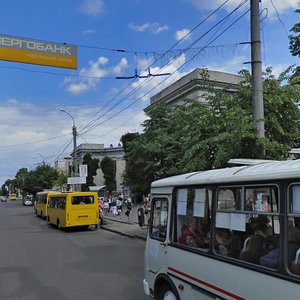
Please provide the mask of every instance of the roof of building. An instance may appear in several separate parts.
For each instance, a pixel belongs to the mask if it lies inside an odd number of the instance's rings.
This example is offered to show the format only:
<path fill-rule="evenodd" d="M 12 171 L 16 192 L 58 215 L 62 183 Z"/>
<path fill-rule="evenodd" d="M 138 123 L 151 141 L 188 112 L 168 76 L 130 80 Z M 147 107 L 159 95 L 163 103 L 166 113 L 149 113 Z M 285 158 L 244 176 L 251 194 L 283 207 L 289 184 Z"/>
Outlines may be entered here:
<path fill-rule="evenodd" d="M 102 185 L 100 186 L 89 186 L 90 191 L 97 191 L 102 190 L 106 188 L 106 185 Z"/>
<path fill-rule="evenodd" d="M 203 81 L 203 71 L 207 72 L 209 80 L 214 82 L 215 87 L 219 88 L 232 87 L 236 86 L 244 80 L 245 78 L 241 76 L 233 74 L 218 71 L 206 70 L 197 68 L 191 72 L 184 76 L 179 79 L 150 98 L 151 105 L 156 103 L 160 101 L 164 101 L 168 103 L 174 102 L 181 98 L 185 98 L 192 94 L 197 86 L 197 82 Z"/>

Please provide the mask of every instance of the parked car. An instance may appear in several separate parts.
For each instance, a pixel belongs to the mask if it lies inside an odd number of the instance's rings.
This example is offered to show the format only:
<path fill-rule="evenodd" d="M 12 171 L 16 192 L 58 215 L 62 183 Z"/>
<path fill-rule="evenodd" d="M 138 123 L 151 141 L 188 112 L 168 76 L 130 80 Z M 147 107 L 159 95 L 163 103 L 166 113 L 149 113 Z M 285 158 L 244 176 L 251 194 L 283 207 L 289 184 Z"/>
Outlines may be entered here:
<path fill-rule="evenodd" d="M 1 202 L 7 202 L 7 197 L 3 196 L 1 196 L 0 199 Z"/>
<path fill-rule="evenodd" d="M 22 202 L 23 205 L 26 206 L 33 206 L 34 203 L 33 198 L 29 197 L 25 197 Z"/>

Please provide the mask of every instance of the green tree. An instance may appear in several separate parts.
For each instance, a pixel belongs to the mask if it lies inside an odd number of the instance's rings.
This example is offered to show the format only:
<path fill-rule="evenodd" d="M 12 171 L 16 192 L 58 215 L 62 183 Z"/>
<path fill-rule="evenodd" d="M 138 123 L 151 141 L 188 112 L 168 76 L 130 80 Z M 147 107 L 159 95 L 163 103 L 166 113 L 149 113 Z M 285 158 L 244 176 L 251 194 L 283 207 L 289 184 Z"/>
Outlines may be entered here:
<path fill-rule="evenodd" d="M 185 105 L 170 107 L 163 103 L 155 105 L 147 112 L 149 119 L 143 123 L 144 132 L 127 144 L 125 153 L 126 167 L 125 176 L 134 188 L 141 192 L 147 193 L 153 180 L 177 174 L 227 166 L 227 162 L 231 158 L 241 157 L 246 158 L 259 158 L 257 150 L 257 143 L 266 149 L 265 156 L 260 158 L 277 159 L 285 159 L 289 149 L 299 144 L 299 123 L 300 117 L 299 110 L 296 104 L 299 100 L 299 87 L 284 83 L 290 79 L 287 71 L 276 79 L 269 68 L 264 75 L 265 79 L 263 84 L 264 96 L 266 138 L 257 140 L 255 133 L 255 125 L 252 118 L 251 107 L 251 77 L 247 71 L 242 72 L 245 79 L 241 84 L 236 94 L 230 95 L 224 91 L 214 89 L 213 84 L 203 76 L 204 80 L 200 89 L 208 92 L 204 94 L 206 105 L 187 98 Z"/>
<path fill-rule="evenodd" d="M 18 188 L 21 192 L 24 197 L 25 195 L 25 190 L 24 192 L 25 185 L 25 181 L 29 173 L 27 168 L 22 168 L 18 170 L 15 177 L 16 181 L 16 184 Z"/>
<path fill-rule="evenodd" d="M 57 179 L 58 177 L 58 173 L 56 169 L 47 164 L 42 164 L 44 165 L 40 165 L 34 170 L 29 172 L 28 175 L 25 180 L 25 184 L 24 191 L 28 193 L 29 194 L 33 194 L 35 195 L 38 191 L 42 191 L 45 189 L 52 189 L 54 185 L 54 183 Z"/>
<path fill-rule="evenodd" d="M 8 196 L 9 194 L 10 193 L 15 192 L 16 188 L 16 181 L 13 179 L 7 179 L 4 184 L 3 184 L 1 188 L 2 194 L 4 196 Z"/>
<path fill-rule="evenodd" d="M 108 157 L 105 157 L 101 160 L 100 165 L 100 166 L 102 170 L 105 181 L 106 188 L 110 193 L 116 189 L 115 167 L 115 163 L 112 159 Z"/>
<path fill-rule="evenodd" d="M 293 33 L 293 34 L 289 36 L 290 43 L 289 50 L 290 48 L 290 53 L 294 56 L 300 57 L 300 23 L 298 23 L 294 25 L 291 30 Z M 290 79 L 292 84 L 300 84 L 300 68 L 299 66 L 294 69 L 294 73 L 291 77 Z"/>
<path fill-rule="evenodd" d="M 67 179 L 68 177 L 63 173 L 65 172 L 60 171 L 58 172 L 58 176 L 57 178 L 53 183 L 54 186 L 60 188 L 58 189 L 63 190 L 67 188 Z"/>
<path fill-rule="evenodd" d="M 83 164 L 86 164 L 87 166 L 88 171 L 88 175 L 86 179 L 86 184 L 83 184 L 82 187 L 82 191 L 87 191 L 90 189 L 87 187 L 91 186 L 93 186 L 95 185 L 94 181 L 94 177 L 97 173 L 97 171 L 99 167 L 99 159 L 95 158 L 92 158 L 91 154 L 89 153 L 87 153 L 83 158 Z"/>

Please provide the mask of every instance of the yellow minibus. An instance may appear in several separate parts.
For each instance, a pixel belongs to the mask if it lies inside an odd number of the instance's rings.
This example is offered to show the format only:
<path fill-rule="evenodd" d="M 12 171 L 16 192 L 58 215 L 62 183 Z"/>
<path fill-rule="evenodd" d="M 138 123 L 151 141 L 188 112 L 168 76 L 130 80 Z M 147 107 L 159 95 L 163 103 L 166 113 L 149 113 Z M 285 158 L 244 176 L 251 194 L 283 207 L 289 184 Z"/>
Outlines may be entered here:
<path fill-rule="evenodd" d="M 14 193 L 10 194 L 10 200 L 12 201 L 16 201 L 17 197 L 18 196 Z"/>
<path fill-rule="evenodd" d="M 94 225 L 96 230 L 97 226 L 98 228 L 99 220 L 98 197 L 97 192 L 69 192 L 65 193 L 54 193 L 49 195 L 48 214 L 47 219 L 50 224 L 56 225 L 59 229 L 62 228 L 78 226 L 85 226 Z"/>
<path fill-rule="evenodd" d="M 43 192 L 38 192 L 36 195 L 34 207 L 34 210 L 36 215 L 41 217 L 42 218 L 47 218 L 48 214 L 48 205 L 49 197 L 50 193 L 58 193 L 54 191 L 45 191 Z"/>

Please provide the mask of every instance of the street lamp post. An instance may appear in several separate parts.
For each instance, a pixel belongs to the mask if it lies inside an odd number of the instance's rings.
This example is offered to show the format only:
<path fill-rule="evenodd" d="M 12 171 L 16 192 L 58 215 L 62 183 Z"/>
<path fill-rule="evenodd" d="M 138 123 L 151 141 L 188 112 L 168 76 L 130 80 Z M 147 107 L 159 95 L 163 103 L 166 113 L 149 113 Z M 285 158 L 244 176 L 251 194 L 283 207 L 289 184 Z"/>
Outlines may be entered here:
<path fill-rule="evenodd" d="M 73 116 L 69 113 L 63 109 L 60 109 L 60 111 L 65 113 L 71 117 L 73 122 L 72 130 L 73 138 L 73 166 L 74 168 L 73 173 L 74 177 L 77 177 L 78 175 L 78 169 L 77 152 L 76 150 L 77 146 L 77 131 L 75 123 L 75 120 Z M 76 185 L 74 185 L 73 188 L 74 192 L 76 189 Z"/>

